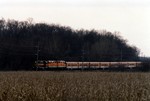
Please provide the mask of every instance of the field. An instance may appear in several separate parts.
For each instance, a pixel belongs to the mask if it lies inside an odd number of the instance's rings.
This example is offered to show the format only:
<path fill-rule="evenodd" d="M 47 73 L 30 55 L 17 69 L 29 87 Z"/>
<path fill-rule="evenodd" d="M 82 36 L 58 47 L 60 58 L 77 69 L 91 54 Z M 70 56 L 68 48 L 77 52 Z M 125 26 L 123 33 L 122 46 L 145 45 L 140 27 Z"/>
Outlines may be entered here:
<path fill-rule="evenodd" d="M 115 72 L 101 72 L 97 71 L 89 72 L 81 72 L 77 71 L 71 72 L 67 71 L 57 72 L 39 72 L 41 71 L 35 72 L 26 72 L 22 71 L 20 72 L 0 72 L 0 101 L 150 101 L 150 73 L 132 73 L 130 72 L 126 73 L 122 72 L 123 73 Z"/>

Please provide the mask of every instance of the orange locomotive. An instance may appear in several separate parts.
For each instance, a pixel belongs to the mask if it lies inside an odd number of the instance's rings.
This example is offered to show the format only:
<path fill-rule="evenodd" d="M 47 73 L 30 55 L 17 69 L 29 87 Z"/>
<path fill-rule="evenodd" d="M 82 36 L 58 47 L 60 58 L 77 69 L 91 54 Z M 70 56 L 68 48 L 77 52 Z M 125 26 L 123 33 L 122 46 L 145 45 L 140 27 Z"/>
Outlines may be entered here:
<path fill-rule="evenodd" d="M 47 61 L 46 67 L 51 68 L 62 68 L 66 67 L 66 65 L 65 61 Z"/>
<path fill-rule="evenodd" d="M 64 61 L 53 61 L 49 60 L 47 61 L 43 60 L 43 62 L 41 59 L 40 61 L 36 61 L 35 64 L 36 67 L 39 68 L 54 68 L 52 69 L 57 68 L 66 68 L 66 62 Z"/>

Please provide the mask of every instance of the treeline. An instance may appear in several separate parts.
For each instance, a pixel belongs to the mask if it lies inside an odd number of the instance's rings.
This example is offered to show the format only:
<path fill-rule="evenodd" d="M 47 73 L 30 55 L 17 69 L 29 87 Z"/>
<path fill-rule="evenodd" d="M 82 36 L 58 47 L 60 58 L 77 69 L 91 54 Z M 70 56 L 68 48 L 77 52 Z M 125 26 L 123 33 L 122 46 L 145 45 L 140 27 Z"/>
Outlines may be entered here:
<path fill-rule="evenodd" d="M 82 30 L 74 30 L 69 27 L 52 24 L 40 23 L 32 23 L 31 19 L 27 21 L 22 21 L 10 20 L 0 19 L 0 69 L 3 70 L 11 70 L 30 69 L 33 67 L 34 63 L 37 59 L 40 60 L 54 60 L 77 61 L 137 61 L 138 59 L 139 50 L 136 47 L 128 45 L 126 41 L 120 36 L 116 33 L 112 33 L 107 31 L 86 30 L 80 29 Z"/>
<path fill-rule="evenodd" d="M 141 68 L 139 68 L 139 71 L 148 72 L 150 72 L 150 58 L 148 57 L 140 57 L 140 62 L 141 60 L 142 64 Z"/>

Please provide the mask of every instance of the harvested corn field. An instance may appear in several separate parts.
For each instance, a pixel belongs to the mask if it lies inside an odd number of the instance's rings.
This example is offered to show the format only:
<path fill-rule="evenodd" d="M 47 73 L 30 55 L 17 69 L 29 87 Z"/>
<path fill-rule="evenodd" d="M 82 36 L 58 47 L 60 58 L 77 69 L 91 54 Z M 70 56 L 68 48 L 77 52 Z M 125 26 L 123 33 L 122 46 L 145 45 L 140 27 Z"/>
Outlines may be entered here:
<path fill-rule="evenodd" d="M 71 71 L 54 72 L 50 71 L 46 72 L 42 71 L 43 72 L 37 71 L 39 72 L 33 71 L 35 72 L 25 72 L 21 71 L 23 72 L 0 72 L 0 101 L 150 101 L 150 73 L 133 73 L 129 72 L 127 73 L 121 72 L 123 73 L 115 72 L 101 72 L 97 71 L 89 72 L 83 72 L 77 71 L 69 72 Z"/>

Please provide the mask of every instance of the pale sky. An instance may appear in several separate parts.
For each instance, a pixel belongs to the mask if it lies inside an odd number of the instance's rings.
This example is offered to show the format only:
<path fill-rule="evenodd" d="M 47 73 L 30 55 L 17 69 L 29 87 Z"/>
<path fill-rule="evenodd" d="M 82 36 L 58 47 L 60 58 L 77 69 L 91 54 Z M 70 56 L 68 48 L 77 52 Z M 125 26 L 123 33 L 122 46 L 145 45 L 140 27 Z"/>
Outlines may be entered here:
<path fill-rule="evenodd" d="M 0 17 L 2 17 L 6 19 L 13 19 L 21 21 L 27 20 L 29 17 L 34 19 L 34 22 L 40 22 L 53 23 L 62 25 L 69 26 L 74 29 L 81 29 L 81 28 L 90 30 L 91 29 L 101 30 L 105 30 L 113 32 L 118 31 L 123 38 L 128 40 L 128 44 L 133 45 L 137 47 L 141 50 L 141 55 L 150 56 L 150 4 L 150 0 L 0 0 Z"/>

